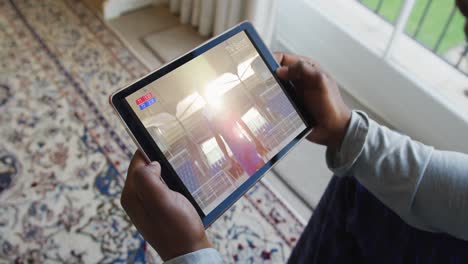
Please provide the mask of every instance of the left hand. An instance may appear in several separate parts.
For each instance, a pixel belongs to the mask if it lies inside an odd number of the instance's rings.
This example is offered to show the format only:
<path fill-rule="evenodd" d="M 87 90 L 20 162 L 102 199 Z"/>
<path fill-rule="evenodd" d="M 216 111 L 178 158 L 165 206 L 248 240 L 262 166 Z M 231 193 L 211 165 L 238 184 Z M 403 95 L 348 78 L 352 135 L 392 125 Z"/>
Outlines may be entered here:
<path fill-rule="evenodd" d="M 351 111 L 341 97 L 339 89 L 335 81 L 327 74 L 322 70 L 318 63 L 309 58 L 287 53 L 274 53 L 275 57 L 281 67 L 277 69 L 276 73 L 279 78 L 285 80 L 292 81 L 294 85 L 295 93 L 301 96 L 304 101 L 306 110 L 314 119 L 315 123 L 314 129 L 307 137 L 310 141 L 327 146 L 332 149 L 339 149 L 342 143 L 351 119 Z"/>
<path fill-rule="evenodd" d="M 133 223 L 144 238 L 158 253 L 164 261 L 201 249 L 212 247 L 206 235 L 204 227 L 198 214 L 190 202 L 182 195 L 169 189 L 160 178 L 161 169 L 159 163 L 155 162 L 147 164 L 141 152 L 137 151 L 134 155 L 128 169 L 128 172 L 121 198 L 121 204 Z"/>

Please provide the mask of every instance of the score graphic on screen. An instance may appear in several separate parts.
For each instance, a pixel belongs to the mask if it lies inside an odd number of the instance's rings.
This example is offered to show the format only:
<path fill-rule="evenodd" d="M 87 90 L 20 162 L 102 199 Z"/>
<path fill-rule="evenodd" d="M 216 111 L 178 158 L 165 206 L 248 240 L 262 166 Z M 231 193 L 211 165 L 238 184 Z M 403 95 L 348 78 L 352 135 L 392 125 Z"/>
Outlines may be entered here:
<path fill-rule="evenodd" d="M 135 101 L 138 106 L 139 106 L 140 110 L 143 110 L 156 102 L 156 100 L 153 96 L 152 93 L 148 93 L 143 96 L 139 98 Z"/>

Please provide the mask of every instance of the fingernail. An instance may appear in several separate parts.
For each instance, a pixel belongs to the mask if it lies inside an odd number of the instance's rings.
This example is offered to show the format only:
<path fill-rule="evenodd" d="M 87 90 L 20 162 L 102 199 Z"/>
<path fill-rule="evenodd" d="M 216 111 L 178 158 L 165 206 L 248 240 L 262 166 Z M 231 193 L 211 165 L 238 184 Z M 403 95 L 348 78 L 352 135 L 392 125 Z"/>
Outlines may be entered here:
<path fill-rule="evenodd" d="M 279 75 L 283 75 L 287 74 L 288 70 L 288 67 L 281 67 L 277 69 L 277 74 Z"/>
<path fill-rule="evenodd" d="M 156 161 L 152 161 L 152 162 L 147 165 L 150 166 L 157 168 L 160 168 L 160 166 L 159 162 Z"/>

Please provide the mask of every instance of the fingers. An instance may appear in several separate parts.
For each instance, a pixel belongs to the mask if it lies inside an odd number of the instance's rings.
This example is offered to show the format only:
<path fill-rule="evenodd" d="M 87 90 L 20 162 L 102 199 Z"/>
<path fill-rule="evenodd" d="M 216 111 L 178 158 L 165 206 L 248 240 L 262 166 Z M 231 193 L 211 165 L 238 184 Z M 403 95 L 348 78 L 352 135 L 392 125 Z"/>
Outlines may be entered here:
<path fill-rule="evenodd" d="M 303 80 L 306 81 L 316 81 L 321 77 L 321 72 L 313 65 L 302 60 L 297 61 L 297 62 L 286 67 L 282 67 L 277 70 L 277 74 L 281 79 L 295 81 Z"/>
<path fill-rule="evenodd" d="M 153 204 L 155 206 L 163 206 L 166 201 L 166 199 L 170 193 L 170 191 L 166 185 L 162 181 L 160 177 L 161 173 L 161 168 L 158 162 L 152 162 L 150 164 L 136 168 L 133 173 L 133 183 L 138 196 L 144 204 L 148 202 Z"/>
<path fill-rule="evenodd" d="M 288 66 L 297 62 L 304 58 L 297 55 L 287 53 L 275 52 L 274 55 L 275 59 L 276 59 L 280 66 Z"/>
<path fill-rule="evenodd" d="M 137 228 L 139 230 L 146 230 L 148 227 L 147 214 L 142 206 L 140 201 L 136 195 L 132 184 L 129 182 L 126 183 L 122 192 L 121 199 L 121 204 L 127 214 L 132 222 Z"/>
<path fill-rule="evenodd" d="M 283 53 L 279 52 L 274 52 L 273 54 L 275 59 L 278 63 L 279 64 L 281 65 L 282 57 L 283 57 Z"/>
<path fill-rule="evenodd" d="M 121 200 L 123 206 L 129 199 L 129 203 L 133 204 L 133 195 L 143 203 L 143 207 L 147 202 L 153 205 L 163 205 L 170 191 L 160 178 L 161 172 L 161 168 L 158 162 L 154 162 L 147 164 L 146 159 L 140 151 L 136 151 L 130 163 L 124 189 Z"/>
<path fill-rule="evenodd" d="M 147 209 L 143 205 L 142 201 L 137 195 L 138 186 L 136 189 L 133 181 L 134 177 L 133 171 L 132 174 L 129 173 L 126 180 L 125 185 L 122 192 L 120 201 L 122 206 L 132 222 L 143 236 L 147 239 L 151 237 L 146 234 L 155 227 L 155 223 L 148 215 Z M 134 168 L 141 164 L 141 159 L 135 154 L 132 160 Z M 150 243 L 153 241 L 149 241 Z"/>
<path fill-rule="evenodd" d="M 282 66 L 288 66 L 292 64 L 296 63 L 302 59 L 304 59 L 303 58 L 297 55 L 286 53 L 281 53 L 279 57 L 278 63 Z"/>
<path fill-rule="evenodd" d="M 304 61 L 313 65 L 317 68 L 320 69 L 319 63 L 314 60 L 306 57 L 293 54 L 289 53 L 279 52 L 275 52 L 274 55 L 275 58 L 280 65 L 281 66 L 288 66 L 296 63 L 300 61 Z"/>
<path fill-rule="evenodd" d="M 146 165 L 147 163 L 147 161 L 143 153 L 139 150 L 137 150 L 134 154 L 131 161 L 129 165 L 128 171 L 128 175 L 130 175 L 133 171 L 135 168 Z"/>
<path fill-rule="evenodd" d="M 126 176 L 124 187 L 121 196 L 121 205 L 130 216 L 130 210 L 135 203 L 136 196 L 133 190 L 134 190 L 133 185 L 133 177 L 132 177 L 134 169 L 138 167 L 143 166 L 147 163 L 143 159 L 142 154 L 138 149 L 134 154 L 128 168 L 127 177 Z"/>

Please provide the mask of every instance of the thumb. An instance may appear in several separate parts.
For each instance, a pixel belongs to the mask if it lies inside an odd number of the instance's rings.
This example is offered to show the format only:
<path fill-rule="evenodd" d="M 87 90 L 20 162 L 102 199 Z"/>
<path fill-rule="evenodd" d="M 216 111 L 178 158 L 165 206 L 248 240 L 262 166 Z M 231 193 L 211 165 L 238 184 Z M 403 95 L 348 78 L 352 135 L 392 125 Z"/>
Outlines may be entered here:
<path fill-rule="evenodd" d="M 166 199 L 169 194 L 169 188 L 164 184 L 160 178 L 161 170 L 160 164 L 157 162 L 151 162 L 150 164 L 136 168 L 134 171 L 133 180 L 134 188 L 136 192 L 138 197 L 143 201 L 147 201 L 158 202 Z"/>
<path fill-rule="evenodd" d="M 302 60 L 288 66 L 284 66 L 279 68 L 277 72 L 278 77 L 285 80 L 296 81 L 316 81 L 320 76 L 320 72 L 317 68 L 310 64 Z"/>

